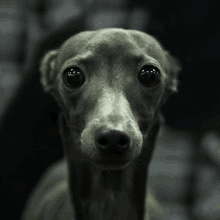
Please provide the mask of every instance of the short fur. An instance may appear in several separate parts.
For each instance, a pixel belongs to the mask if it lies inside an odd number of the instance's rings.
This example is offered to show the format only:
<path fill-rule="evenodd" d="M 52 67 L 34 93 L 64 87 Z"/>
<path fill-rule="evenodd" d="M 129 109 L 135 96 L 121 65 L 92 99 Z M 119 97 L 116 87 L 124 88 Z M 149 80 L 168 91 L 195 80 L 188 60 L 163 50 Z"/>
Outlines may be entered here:
<path fill-rule="evenodd" d="M 82 32 L 72 37 L 65 42 L 60 49 L 48 52 L 43 59 L 40 67 L 41 75 L 41 81 L 44 91 L 49 93 L 55 98 L 61 109 L 59 116 L 59 124 L 69 175 L 68 184 L 73 212 L 77 220 L 118 219 L 134 220 L 139 219 L 163 219 L 166 214 L 155 199 L 147 184 L 147 174 L 155 143 L 163 118 L 160 110 L 171 94 L 177 92 L 178 81 L 177 76 L 181 69 L 179 61 L 162 48 L 156 39 L 149 35 L 139 31 L 114 28 Z M 95 143 L 95 131 L 104 125 L 111 129 L 121 130 L 129 136 L 132 142 L 125 159 L 114 165 L 108 164 L 100 164 L 100 153 Z M 144 88 L 136 78 L 142 66 L 147 64 L 155 65 L 161 72 L 160 84 L 152 88 Z M 66 67 L 78 66 L 84 74 L 86 79 L 84 85 L 76 89 L 68 89 L 63 82 L 63 73 Z M 63 217 L 58 219 L 67 219 Z"/>

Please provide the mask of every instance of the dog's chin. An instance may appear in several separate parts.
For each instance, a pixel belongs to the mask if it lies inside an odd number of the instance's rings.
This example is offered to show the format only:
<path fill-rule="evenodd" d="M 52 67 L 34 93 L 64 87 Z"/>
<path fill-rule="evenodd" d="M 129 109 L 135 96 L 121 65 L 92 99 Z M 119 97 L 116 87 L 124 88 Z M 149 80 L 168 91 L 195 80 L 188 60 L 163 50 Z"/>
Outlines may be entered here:
<path fill-rule="evenodd" d="M 103 170 L 121 170 L 126 168 L 132 161 L 123 162 L 121 161 L 122 162 L 116 161 L 111 161 L 106 162 L 101 162 L 97 163 L 96 161 L 95 165 L 96 167 Z"/>

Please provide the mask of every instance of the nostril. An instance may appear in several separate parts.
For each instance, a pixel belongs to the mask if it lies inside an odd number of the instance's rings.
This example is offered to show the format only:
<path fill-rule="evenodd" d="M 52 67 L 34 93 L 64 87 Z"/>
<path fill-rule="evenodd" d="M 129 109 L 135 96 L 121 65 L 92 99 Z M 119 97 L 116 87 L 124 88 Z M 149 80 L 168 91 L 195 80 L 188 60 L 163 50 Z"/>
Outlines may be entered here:
<path fill-rule="evenodd" d="M 106 151 L 104 152 L 110 154 L 115 153 L 122 153 L 127 149 L 129 148 L 130 144 L 130 139 L 128 135 L 124 132 L 116 130 L 107 129 L 106 127 L 102 127 L 98 129 L 97 129 L 95 133 L 95 138 L 96 146 L 102 151 Z"/>
<path fill-rule="evenodd" d="M 97 141 L 99 145 L 104 147 L 107 146 L 108 142 L 105 137 L 100 137 Z"/>
<path fill-rule="evenodd" d="M 101 137 L 97 139 L 97 143 L 101 146 L 99 147 L 105 147 L 103 148 L 110 147 L 112 144 L 112 148 L 113 147 L 117 146 L 123 149 L 124 148 L 128 145 L 129 141 L 129 139 L 126 135 L 118 134 L 114 131 L 114 133 L 112 132 L 104 133 L 106 134 L 99 136 Z"/>
<path fill-rule="evenodd" d="M 126 136 L 125 136 L 121 138 L 119 142 L 119 146 L 123 147 L 123 149 L 126 145 L 127 147 L 127 144 L 129 141 Z"/>

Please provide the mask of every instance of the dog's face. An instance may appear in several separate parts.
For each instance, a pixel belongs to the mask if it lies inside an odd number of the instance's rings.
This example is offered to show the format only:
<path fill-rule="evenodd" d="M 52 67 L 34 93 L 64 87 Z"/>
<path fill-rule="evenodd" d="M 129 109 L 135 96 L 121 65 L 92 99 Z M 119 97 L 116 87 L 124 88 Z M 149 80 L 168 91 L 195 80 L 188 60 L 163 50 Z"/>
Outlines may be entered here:
<path fill-rule="evenodd" d="M 177 91 L 177 74 L 180 68 L 176 60 L 168 54 L 154 38 L 147 34 L 133 30 L 115 29 L 111 28 L 94 31 L 83 32 L 76 35 L 67 40 L 59 50 L 49 52 L 44 58 L 41 65 L 41 82 L 45 91 L 50 92 L 59 104 L 62 110 L 61 125 L 67 127 L 61 132 L 68 132 L 69 144 L 64 144 L 69 158 L 77 154 L 81 155 L 81 158 L 97 165 L 98 167 L 112 169 L 120 169 L 126 166 L 137 158 L 141 153 L 150 131 L 157 119 L 157 115 L 161 107 L 169 95 Z"/>

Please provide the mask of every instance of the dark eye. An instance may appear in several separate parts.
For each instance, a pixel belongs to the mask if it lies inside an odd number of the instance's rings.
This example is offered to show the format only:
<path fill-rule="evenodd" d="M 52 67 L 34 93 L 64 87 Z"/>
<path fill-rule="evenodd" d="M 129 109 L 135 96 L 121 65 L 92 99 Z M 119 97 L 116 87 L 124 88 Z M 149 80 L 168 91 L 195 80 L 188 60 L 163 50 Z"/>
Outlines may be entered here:
<path fill-rule="evenodd" d="M 77 67 L 72 67 L 68 68 L 64 71 L 63 76 L 63 80 L 66 86 L 71 88 L 75 88 L 75 89 L 83 85 L 84 84 L 85 78 L 83 72 Z"/>
<path fill-rule="evenodd" d="M 143 67 L 140 72 L 139 77 L 138 77 L 140 82 L 147 87 L 152 87 L 158 84 L 160 79 L 160 72 L 158 68 L 154 66 L 150 65 L 147 65 Z"/>

